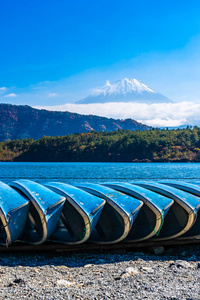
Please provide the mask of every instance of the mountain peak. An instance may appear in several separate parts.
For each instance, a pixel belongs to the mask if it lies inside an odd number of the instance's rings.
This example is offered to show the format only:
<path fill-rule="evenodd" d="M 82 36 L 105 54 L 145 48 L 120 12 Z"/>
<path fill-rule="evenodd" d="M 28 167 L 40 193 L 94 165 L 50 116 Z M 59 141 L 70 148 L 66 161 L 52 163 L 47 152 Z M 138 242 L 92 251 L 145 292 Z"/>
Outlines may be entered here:
<path fill-rule="evenodd" d="M 82 100 L 75 102 L 79 104 L 96 103 L 117 102 L 142 102 L 147 103 L 172 102 L 171 100 L 159 93 L 153 90 L 138 80 L 133 78 L 126 78 L 119 80 L 112 84 L 108 80 L 102 88 L 97 89 L 87 97 Z"/>
<path fill-rule="evenodd" d="M 145 91 L 156 93 L 146 85 L 142 83 L 136 79 L 126 78 L 123 79 L 118 81 L 113 84 L 112 84 L 108 81 L 107 81 L 105 86 L 100 90 L 103 92 L 107 92 L 111 94 L 113 93 L 116 94 L 121 94 L 119 93 L 125 94 L 134 92 L 141 93 Z"/>

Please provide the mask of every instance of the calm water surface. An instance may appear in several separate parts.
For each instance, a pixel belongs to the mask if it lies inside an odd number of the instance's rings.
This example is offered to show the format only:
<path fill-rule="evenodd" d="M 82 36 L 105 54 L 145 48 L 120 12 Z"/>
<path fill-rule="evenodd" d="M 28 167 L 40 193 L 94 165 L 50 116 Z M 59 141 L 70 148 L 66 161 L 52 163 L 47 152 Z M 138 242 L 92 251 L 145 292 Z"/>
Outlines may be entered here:
<path fill-rule="evenodd" d="M 6 183 L 13 180 L 20 179 L 28 179 L 43 183 L 49 181 L 62 181 L 70 184 L 84 182 L 97 182 L 95 183 L 106 181 L 120 181 L 133 182 L 136 180 L 143 180 L 148 181 L 152 180 L 156 181 L 160 181 L 168 179 L 191 182 L 200 184 L 200 164 L 196 163 L 18 163 L 2 162 L 0 165 L 0 180 Z"/>

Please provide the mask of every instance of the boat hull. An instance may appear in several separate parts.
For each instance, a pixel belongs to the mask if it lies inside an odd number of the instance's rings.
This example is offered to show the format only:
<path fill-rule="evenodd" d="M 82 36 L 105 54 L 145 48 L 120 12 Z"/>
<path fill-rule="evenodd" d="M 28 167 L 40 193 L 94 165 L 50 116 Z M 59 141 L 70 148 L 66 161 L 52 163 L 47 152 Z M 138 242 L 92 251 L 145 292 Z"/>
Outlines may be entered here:
<path fill-rule="evenodd" d="M 103 210 L 95 229 L 91 234 L 90 241 L 97 243 L 110 244 L 119 242 L 125 239 L 129 233 L 134 222 L 143 204 L 144 203 L 138 200 L 133 197 L 127 195 L 120 192 L 104 186 L 96 184 L 92 184 L 79 184 L 78 187 L 95 196 L 105 199 L 106 203 Z"/>
<path fill-rule="evenodd" d="M 195 199 L 193 198 L 190 202 L 191 197 L 186 193 L 177 189 L 160 183 L 154 182 L 136 182 L 135 184 L 159 194 L 170 198 L 174 200 L 174 203 L 166 218 L 164 225 L 158 237 L 160 239 L 166 239 L 164 240 L 181 237 L 182 238 L 185 233 L 190 230 L 190 229 L 194 224 L 197 218 L 197 213 L 195 210 L 195 203 L 194 205 Z M 169 233 L 169 236 L 166 236 L 166 232 Z"/>
<path fill-rule="evenodd" d="M 20 194 L 27 198 L 30 202 L 29 212 L 25 230 L 20 238 L 21 241 L 27 242 L 33 244 L 42 244 L 52 235 L 56 228 L 60 218 L 64 203 L 65 203 L 65 198 L 53 192 L 49 189 L 39 184 L 29 180 L 18 180 L 10 183 L 10 186 L 14 189 Z"/>
<path fill-rule="evenodd" d="M 129 234 L 126 239 L 126 241 L 133 242 L 146 240 L 151 238 L 159 233 L 163 225 L 164 219 L 174 201 L 166 197 L 161 196 L 146 189 L 132 184 L 127 183 L 115 182 L 105 183 L 104 185 L 112 188 L 129 195 L 134 197 L 138 199 L 144 203 L 140 211 L 134 224 L 131 229 Z"/>
<path fill-rule="evenodd" d="M 9 246 L 14 242 L 19 239 L 20 235 L 22 235 L 23 231 L 24 231 L 27 219 L 29 208 L 29 201 L 20 195 L 8 185 L 0 181 L 0 228 L 1 226 L 0 235 L 0 244 Z"/>
<path fill-rule="evenodd" d="M 51 182 L 46 184 L 46 186 L 55 192 L 67 198 L 62 212 L 60 224 L 59 224 L 51 238 L 51 240 L 68 244 L 79 244 L 83 243 L 89 239 L 96 226 L 101 215 L 105 204 L 105 200 L 101 199 L 73 186 L 64 183 L 56 182 Z"/>

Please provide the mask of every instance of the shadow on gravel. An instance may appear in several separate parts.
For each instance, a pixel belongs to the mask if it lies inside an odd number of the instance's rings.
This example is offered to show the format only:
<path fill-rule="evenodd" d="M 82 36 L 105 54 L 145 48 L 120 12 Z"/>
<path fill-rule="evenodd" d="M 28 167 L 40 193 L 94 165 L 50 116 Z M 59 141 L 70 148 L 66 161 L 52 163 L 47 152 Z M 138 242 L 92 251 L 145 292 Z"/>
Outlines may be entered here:
<path fill-rule="evenodd" d="M 200 261 L 200 245 L 186 245 L 188 246 L 183 246 L 165 247 L 163 255 L 156 255 L 153 253 L 153 249 L 148 249 L 146 248 L 129 251 L 131 250 L 122 249 L 106 251 L 91 251 L 75 253 L 68 253 L 63 250 L 56 251 L 36 252 L 31 251 L 27 252 L 10 253 L 2 252 L 0 255 L 0 266 L 7 266 L 11 267 L 24 266 L 34 267 L 43 266 L 64 266 L 70 268 L 77 268 L 82 267 L 86 265 L 99 265 L 129 261 L 135 261 L 139 260 L 150 261 L 169 261 L 173 260 L 196 261 Z"/>

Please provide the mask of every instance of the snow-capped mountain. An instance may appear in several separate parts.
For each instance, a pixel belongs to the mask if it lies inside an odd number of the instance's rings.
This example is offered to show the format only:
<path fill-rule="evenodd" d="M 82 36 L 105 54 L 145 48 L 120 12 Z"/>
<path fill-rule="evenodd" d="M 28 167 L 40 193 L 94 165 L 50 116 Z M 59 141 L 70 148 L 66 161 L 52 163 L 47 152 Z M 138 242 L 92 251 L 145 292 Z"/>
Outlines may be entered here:
<path fill-rule="evenodd" d="M 96 90 L 85 98 L 76 102 L 78 104 L 100 103 L 115 102 L 131 102 L 154 103 L 167 103 L 172 102 L 171 100 L 159 93 L 153 90 L 146 85 L 142 83 L 136 79 L 125 78 L 116 82 L 112 84 L 107 80 L 106 85 L 101 88 Z"/>

